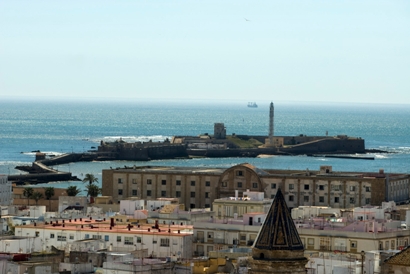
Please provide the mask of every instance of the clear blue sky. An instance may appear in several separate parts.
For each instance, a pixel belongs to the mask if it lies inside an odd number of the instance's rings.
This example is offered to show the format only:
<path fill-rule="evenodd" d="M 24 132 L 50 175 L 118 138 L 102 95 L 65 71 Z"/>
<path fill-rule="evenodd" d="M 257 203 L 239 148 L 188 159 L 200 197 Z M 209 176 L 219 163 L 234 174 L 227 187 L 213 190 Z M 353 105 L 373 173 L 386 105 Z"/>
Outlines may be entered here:
<path fill-rule="evenodd" d="M 29 1 L 1 0 L 0 5 L 0 97 L 21 96 L 43 96 L 68 97 L 81 99 L 88 97 L 148 99 L 201 100 L 355 102 L 410 103 L 410 1 L 315 1 L 311 0 L 299 1 L 121 1 Z"/>

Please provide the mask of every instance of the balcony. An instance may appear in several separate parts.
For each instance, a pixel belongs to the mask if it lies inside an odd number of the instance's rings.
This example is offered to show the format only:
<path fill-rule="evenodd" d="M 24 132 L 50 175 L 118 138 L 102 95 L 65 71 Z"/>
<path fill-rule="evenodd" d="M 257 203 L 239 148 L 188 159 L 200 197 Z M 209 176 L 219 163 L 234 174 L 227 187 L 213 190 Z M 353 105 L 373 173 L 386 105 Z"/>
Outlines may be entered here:
<path fill-rule="evenodd" d="M 204 238 L 202 237 L 195 237 L 194 240 L 194 242 L 199 243 L 204 243 Z"/>

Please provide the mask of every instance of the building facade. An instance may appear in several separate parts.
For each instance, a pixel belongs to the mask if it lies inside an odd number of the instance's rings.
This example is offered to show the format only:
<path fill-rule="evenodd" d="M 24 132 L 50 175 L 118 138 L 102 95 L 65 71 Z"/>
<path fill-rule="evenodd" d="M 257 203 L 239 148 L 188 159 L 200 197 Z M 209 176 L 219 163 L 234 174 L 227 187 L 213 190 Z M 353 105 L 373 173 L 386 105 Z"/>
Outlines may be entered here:
<path fill-rule="evenodd" d="M 130 197 L 138 197 L 142 199 L 154 199 L 162 197 L 179 198 L 186 208 L 198 208 L 209 207 L 215 199 L 227 197 L 235 197 L 237 191 L 241 194 L 247 191 L 261 191 L 265 193 L 265 198 L 273 198 L 280 187 L 290 208 L 301 206 L 329 206 L 335 208 L 349 208 L 367 205 L 379 205 L 385 201 L 405 202 L 409 200 L 409 181 L 410 175 L 386 173 L 382 170 L 375 172 L 334 172 L 331 166 L 321 166 L 318 171 L 302 170 L 280 170 L 260 169 L 246 163 L 233 166 L 229 168 L 185 167 L 130 167 L 102 170 L 103 195 L 112 196 L 114 203 Z"/>
<path fill-rule="evenodd" d="M 8 180 L 8 176 L 6 175 L 1 175 L 0 173 L 0 205 L 7 206 L 12 204 L 12 186 L 10 181 Z"/>

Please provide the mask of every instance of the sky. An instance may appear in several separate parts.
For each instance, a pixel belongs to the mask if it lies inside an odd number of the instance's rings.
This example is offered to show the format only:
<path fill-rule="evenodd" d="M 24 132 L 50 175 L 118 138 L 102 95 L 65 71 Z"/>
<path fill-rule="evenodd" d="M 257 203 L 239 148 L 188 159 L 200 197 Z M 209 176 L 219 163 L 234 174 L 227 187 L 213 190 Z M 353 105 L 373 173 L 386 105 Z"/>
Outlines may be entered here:
<path fill-rule="evenodd" d="M 410 102 L 410 1 L 365 1 L 322 1 L 318 0 L 292 1 L 242 1 L 160 1 L 92 1 L 32 1 L 0 0 L 0 98 L 40 98 L 75 99 L 98 98 L 136 100 L 166 100 L 257 101 L 348 102 L 406 104 Z"/>

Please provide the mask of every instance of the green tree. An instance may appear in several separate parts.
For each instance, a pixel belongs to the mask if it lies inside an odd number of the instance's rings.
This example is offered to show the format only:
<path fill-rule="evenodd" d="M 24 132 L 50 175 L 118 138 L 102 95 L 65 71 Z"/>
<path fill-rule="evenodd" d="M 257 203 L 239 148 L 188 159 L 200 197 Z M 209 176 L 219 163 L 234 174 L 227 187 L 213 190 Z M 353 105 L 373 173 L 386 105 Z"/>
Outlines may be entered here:
<path fill-rule="evenodd" d="M 100 193 L 101 195 L 102 189 L 97 186 L 98 185 L 92 184 L 90 184 L 86 186 L 87 192 L 87 196 L 93 197 L 94 198 L 98 196 Z"/>
<path fill-rule="evenodd" d="M 36 203 L 36 205 L 38 205 L 38 201 L 43 198 L 43 194 L 37 191 L 35 191 L 34 193 L 33 191 L 32 198 L 33 199 L 34 199 Z"/>
<path fill-rule="evenodd" d="M 67 195 L 70 196 L 74 196 L 78 195 L 81 191 L 78 187 L 77 189 L 77 186 L 69 186 L 66 190 Z"/>
<path fill-rule="evenodd" d="M 53 197 L 55 193 L 54 188 L 55 187 L 46 187 L 44 192 L 46 199 L 49 200 L 49 209 L 51 212 L 51 197 Z"/>
<path fill-rule="evenodd" d="M 24 187 L 23 196 L 27 198 L 28 207 L 30 205 L 29 203 L 34 191 L 32 187 L 26 187 L 25 189 Z"/>
<path fill-rule="evenodd" d="M 87 173 L 82 181 L 82 182 L 86 183 L 87 181 L 89 184 L 90 185 L 96 182 L 98 182 L 98 178 L 97 178 L 92 174 Z"/>

